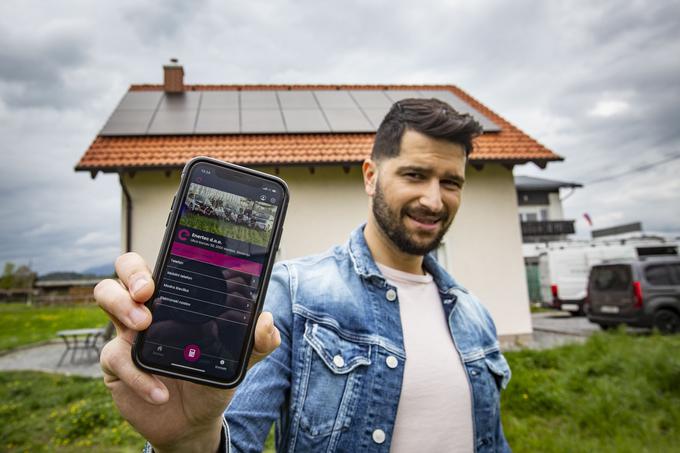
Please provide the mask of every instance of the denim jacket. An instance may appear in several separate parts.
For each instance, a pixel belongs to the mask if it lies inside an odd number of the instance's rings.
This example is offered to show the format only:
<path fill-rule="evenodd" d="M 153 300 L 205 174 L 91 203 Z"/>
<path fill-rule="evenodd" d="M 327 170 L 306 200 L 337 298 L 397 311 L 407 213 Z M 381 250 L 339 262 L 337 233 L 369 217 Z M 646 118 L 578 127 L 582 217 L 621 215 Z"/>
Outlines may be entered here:
<path fill-rule="evenodd" d="M 237 390 L 225 413 L 224 446 L 230 452 L 261 451 L 272 423 L 276 423 L 276 444 L 278 452 L 389 452 L 402 384 L 405 357 L 397 290 L 387 283 L 377 267 L 366 244 L 362 226 L 353 231 L 347 244 L 333 248 L 326 253 L 277 264 L 272 272 L 264 309 L 272 312 L 282 340 L 279 348 L 251 369 Z M 502 430 L 500 414 L 500 390 L 506 386 L 511 374 L 507 363 L 500 351 L 494 324 L 488 313 L 477 300 L 442 268 L 431 255 L 424 258 L 424 266 L 437 285 L 454 344 L 461 356 L 471 389 L 475 452 L 510 452 Z"/>

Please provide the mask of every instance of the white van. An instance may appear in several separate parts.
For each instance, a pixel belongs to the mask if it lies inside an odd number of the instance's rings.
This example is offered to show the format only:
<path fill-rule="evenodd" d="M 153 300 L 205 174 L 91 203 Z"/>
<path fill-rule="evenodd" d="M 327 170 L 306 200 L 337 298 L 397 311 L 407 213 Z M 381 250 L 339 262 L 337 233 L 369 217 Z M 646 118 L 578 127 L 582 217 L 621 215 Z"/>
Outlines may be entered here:
<path fill-rule="evenodd" d="M 539 255 L 539 278 L 543 305 L 549 307 L 580 315 L 585 315 L 584 305 L 587 295 L 587 287 L 590 268 L 594 265 L 601 264 L 610 260 L 623 259 L 636 259 L 642 256 L 673 254 L 677 255 L 677 245 L 656 239 L 637 239 L 633 240 L 609 241 L 593 241 L 589 243 L 559 243 L 551 246 Z"/>

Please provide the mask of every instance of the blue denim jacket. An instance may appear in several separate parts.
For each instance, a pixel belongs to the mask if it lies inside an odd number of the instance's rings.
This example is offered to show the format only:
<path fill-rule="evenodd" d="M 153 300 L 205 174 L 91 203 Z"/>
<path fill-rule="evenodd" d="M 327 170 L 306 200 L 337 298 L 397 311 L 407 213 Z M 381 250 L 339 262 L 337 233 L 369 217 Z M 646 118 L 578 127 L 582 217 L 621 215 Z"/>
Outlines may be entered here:
<path fill-rule="evenodd" d="M 260 451 L 272 423 L 276 423 L 277 451 L 298 452 L 389 452 L 401 388 L 405 356 L 398 302 L 394 288 L 388 284 L 376 266 L 365 241 L 362 225 L 353 232 L 347 245 L 334 247 L 326 253 L 277 264 L 272 274 L 264 309 L 272 312 L 283 341 L 279 348 L 249 371 L 226 411 L 227 444 L 230 451 Z M 424 261 L 424 267 L 432 275 L 438 287 L 452 337 L 464 364 L 471 390 L 475 449 L 479 452 L 510 451 L 502 430 L 500 414 L 500 390 L 507 385 L 511 374 L 507 363 L 500 351 L 494 324 L 488 313 L 474 297 L 454 280 L 429 254 Z M 397 368 L 388 367 L 385 360 L 391 356 L 397 359 Z"/>

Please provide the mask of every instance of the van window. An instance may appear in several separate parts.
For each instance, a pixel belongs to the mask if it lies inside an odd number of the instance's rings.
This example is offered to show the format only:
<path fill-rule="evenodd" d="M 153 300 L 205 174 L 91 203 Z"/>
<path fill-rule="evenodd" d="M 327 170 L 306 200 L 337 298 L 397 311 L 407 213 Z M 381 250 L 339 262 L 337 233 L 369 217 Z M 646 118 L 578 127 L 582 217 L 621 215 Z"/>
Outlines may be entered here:
<path fill-rule="evenodd" d="M 630 266 L 624 265 L 615 265 L 611 266 L 600 266 L 593 268 L 593 288 L 598 291 L 617 290 L 626 290 L 630 287 L 631 281 L 631 277 Z"/>
<path fill-rule="evenodd" d="M 671 267 L 674 272 L 674 284 L 676 285 L 680 285 L 680 263 L 676 263 L 678 264 L 671 264 Z"/>
<path fill-rule="evenodd" d="M 648 282 L 654 285 L 671 285 L 672 283 L 669 266 L 665 265 L 654 265 L 646 268 L 645 272 L 645 276 Z"/>

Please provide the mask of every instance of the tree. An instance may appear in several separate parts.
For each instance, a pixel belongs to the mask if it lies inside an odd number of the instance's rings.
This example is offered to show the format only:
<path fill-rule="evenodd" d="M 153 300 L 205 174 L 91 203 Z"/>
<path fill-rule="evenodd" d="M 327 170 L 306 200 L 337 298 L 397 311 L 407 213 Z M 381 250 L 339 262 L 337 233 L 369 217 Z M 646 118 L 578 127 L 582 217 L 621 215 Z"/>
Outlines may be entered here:
<path fill-rule="evenodd" d="M 0 277 L 0 288 L 4 289 L 8 289 L 13 288 L 14 280 L 14 274 L 15 264 L 11 262 L 6 262 L 4 266 L 2 277 Z"/>

